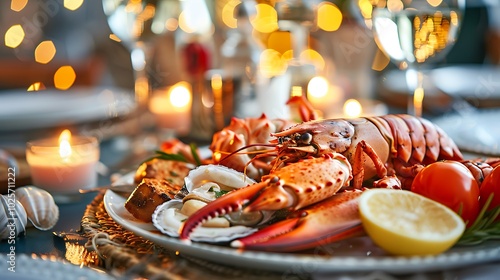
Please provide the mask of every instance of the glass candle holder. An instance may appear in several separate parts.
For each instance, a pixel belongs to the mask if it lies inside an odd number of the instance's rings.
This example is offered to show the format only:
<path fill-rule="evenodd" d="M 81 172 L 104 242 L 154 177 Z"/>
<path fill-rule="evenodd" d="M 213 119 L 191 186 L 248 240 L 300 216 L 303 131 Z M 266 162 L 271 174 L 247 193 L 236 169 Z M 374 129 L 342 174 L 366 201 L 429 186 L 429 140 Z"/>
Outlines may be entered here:
<path fill-rule="evenodd" d="M 79 197 L 79 189 L 85 189 L 92 188 L 97 186 L 97 164 L 100 154 L 98 141 L 95 137 L 75 136 L 63 141 L 56 139 L 44 139 L 29 141 L 26 148 L 26 158 L 30 168 L 31 176 L 33 185 L 44 189 L 51 193 L 56 201 L 61 202 L 68 202 L 75 200 Z"/>

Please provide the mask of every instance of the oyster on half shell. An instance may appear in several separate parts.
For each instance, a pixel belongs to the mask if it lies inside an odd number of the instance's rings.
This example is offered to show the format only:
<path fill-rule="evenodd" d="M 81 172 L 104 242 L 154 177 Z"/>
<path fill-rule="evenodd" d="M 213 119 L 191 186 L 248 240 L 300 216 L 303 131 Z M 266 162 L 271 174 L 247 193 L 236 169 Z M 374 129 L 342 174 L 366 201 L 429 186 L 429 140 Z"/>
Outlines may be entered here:
<path fill-rule="evenodd" d="M 189 216 L 208 203 L 229 191 L 247 186 L 256 182 L 244 174 L 235 170 L 219 165 L 204 165 L 192 170 L 185 179 L 185 184 L 181 195 L 174 200 L 168 201 L 157 207 L 152 216 L 153 225 L 164 234 L 174 237 L 178 237 L 178 232 L 182 224 Z M 206 242 L 225 242 L 248 235 L 256 231 L 258 226 L 268 221 L 272 218 L 273 212 L 269 211 L 260 211 L 262 212 L 247 213 L 237 212 L 210 220 L 194 230 L 191 236 L 191 240 Z"/>

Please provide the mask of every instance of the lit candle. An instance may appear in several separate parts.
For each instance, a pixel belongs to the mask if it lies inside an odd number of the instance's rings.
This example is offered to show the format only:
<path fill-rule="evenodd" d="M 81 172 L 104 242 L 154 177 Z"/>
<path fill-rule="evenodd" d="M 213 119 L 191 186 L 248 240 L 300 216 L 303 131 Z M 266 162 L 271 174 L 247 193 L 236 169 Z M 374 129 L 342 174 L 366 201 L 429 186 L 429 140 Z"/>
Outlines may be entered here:
<path fill-rule="evenodd" d="M 33 184 L 50 192 L 54 195 L 64 195 L 77 194 L 79 189 L 94 188 L 97 184 L 97 173 L 96 168 L 99 157 L 99 145 L 97 139 L 93 137 L 77 136 L 71 136 L 70 130 L 64 130 L 58 139 L 44 139 L 27 142 L 26 158 L 29 165 Z"/>
<path fill-rule="evenodd" d="M 157 90 L 150 99 L 149 106 L 150 111 L 155 115 L 158 126 L 165 129 L 172 129 L 178 135 L 185 135 L 189 133 L 191 118 L 191 110 L 192 98 L 189 84 L 185 82 L 180 82 L 166 90 Z"/>

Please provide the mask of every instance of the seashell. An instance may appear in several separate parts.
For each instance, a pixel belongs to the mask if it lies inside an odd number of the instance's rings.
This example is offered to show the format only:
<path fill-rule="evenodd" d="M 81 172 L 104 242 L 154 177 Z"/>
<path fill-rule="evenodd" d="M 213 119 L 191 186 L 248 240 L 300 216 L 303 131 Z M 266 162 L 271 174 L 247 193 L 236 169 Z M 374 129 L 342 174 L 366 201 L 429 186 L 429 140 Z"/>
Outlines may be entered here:
<path fill-rule="evenodd" d="M 16 188 L 16 198 L 25 208 L 28 218 L 35 228 L 42 230 L 48 230 L 54 227 L 59 218 L 59 209 L 54 200 L 51 194 L 44 190 L 33 186 L 27 186 L 23 187 Z"/>
<path fill-rule="evenodd" d="M 0 239 L 4 239 L 13 238 L 17 237 L 20 233 L 24 232 L 26 227 L 27 221 L 27 214 L 22 204 L 17 200 L 15 196 L 7 195 L 0 195 Z"/>
<path fill-rule="evenodd" d="M 220 165 L 213 165 L 209 164 L 200 166 L 190 171 L 184 180 L 186 189 L 190 193 L 192 193 L 194 189 L 201 187 L 205 183 L 209 182 L 215 183 L 220 186 L 221 189 L 226 190 L 230 190 L 244 187 L 248 185 L 256 183 L 254 180 L 247 176 L 243 173 L 227 167 Z"/>
<path fill-rule="evenodd" d="M 197 207 L 201 207 L 205 204 L 216 199 L 222 193 L 247 186 L 256 182 L 244 174 L 240 172 L 221 165 L 202 165 L 190 171 L 185 180 L 182 197 L 178 196 L 174 199 L 166 202 L 157 207 L 152 216 L 153 225 L 164 234 L 174 237 L 178 237 L 178 232 L 183 222 L 191 213 L 198 209 L 186 209 L 191 200 L 196 200 L 200 203 L 194 203 Z M 263 211 L 259 212 L 247 213 L 238 212 L 232 213 L 223 217 L 215 218 L 223 220 L 215 221 L 211 220 L 200 227 L 196 228 L 191 236 L 192 240 L 196 241 L 216 243 L 221 242 L 225 242 L 251 234 L 257 230 L 255 226 L 268 221 L 272 218 L 273 212 L 269 211 Z M 212 224 L 218 224 L 217 228 Z M 226 224 L 230 226 L 223 226 Z"/>
<path fill-rule="evenodd" d="M 163 233 L 172 237 L 179 237 L 178 232 L 183 222 L 188 216 L 184 215 L 181 211 L 183 204 L 182 200 L 170 200 L 157 207 L 152 216 L 152 220 L 155 227 Z M 257 231 L 257 228 L 238 225 L 237 226 L 223 227 L 220 228 L 216 227 L 211 227 L 201 226 L 196 228 L 193 232 L 190 237 L 191 240 L 199 242 L 206 242 L 213 243 L 226 242 L 246 236 Z"/>

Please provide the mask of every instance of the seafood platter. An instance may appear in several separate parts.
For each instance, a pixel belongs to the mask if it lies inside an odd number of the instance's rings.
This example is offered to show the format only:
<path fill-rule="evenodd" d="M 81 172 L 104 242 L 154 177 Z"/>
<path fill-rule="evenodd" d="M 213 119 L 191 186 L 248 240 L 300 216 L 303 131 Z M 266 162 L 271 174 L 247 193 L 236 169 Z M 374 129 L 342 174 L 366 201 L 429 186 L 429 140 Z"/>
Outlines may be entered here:
<path fill-rule="evenodd" d="M 206 157 L 197 146 L 172 139 L 164 142 L 155 156 L 144 161 L 136 171 L 119 179 L 115 184 L 135 184 L 135 190 L 125 196 L 108 189 L 104 197 L 104 204 L 109 215 L 119 224 L 138 235 L 178 253 L 232 265 L 289 272 L 295 269 L 320 272 L 381 270 L 393 273 L 421 272 L 453 268 L 500 259 L 500 158 L 465 159 L 451 138 L 438 126 L 428 120 L 407 115 L 389 115 L 349 119 L 319 119 L 306 99 L 298 97 L 290 100 L 298 109 L 301 121 L 270 119 L 263 115 L 256 118 L 232 119 L 229 125 L 214 134 Z"/>

